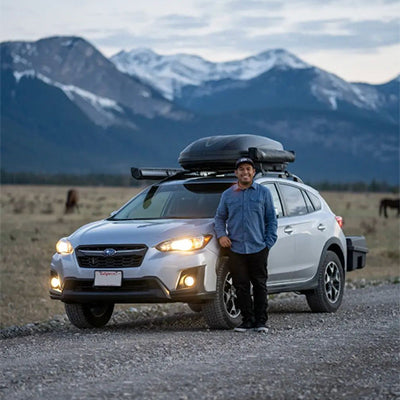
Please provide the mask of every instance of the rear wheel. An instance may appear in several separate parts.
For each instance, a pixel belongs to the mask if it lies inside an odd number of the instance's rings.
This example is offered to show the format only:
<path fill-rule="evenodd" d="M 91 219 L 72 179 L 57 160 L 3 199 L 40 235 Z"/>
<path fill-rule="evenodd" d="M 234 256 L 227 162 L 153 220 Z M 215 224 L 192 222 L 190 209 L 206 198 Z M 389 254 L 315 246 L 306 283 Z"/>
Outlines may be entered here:
<path fill-rule="evenodd" d="M 232 277 L 227 265 L 228 257 L 220 258 L 217 268 L 216 296 L 212 302 L 204 303 L 202 308 L 205 319 L 210 328 L 221 329 L 230 329 L 238 325 L 241 321 L 240 311 L 237 307 L 237 299 L 235 287 L 233 285 Z"/>
<path fill-rule="evenodd" d="M 313 312 L 335 312 L 340 306 L 342 301 L 344 289 L 344 274 L 343 267 L 340 260 L 336 254 L 331 251 L 327 251 L 325 257 L 318 270 L 318 287 L 312 291 L 306 293 L 307 302 Z"/>
<path fill-rule="evenodd" d="M 114 307 L 114 303 L 92 304 L 86 304 L 73 303 L 71 304 L 65 303 L 65 307 L 66 313 L 71 323 L 77 327 L 82 329 L 89 328 L 102 327 L 107 324 L 111 317 L 113 312 Z"/>

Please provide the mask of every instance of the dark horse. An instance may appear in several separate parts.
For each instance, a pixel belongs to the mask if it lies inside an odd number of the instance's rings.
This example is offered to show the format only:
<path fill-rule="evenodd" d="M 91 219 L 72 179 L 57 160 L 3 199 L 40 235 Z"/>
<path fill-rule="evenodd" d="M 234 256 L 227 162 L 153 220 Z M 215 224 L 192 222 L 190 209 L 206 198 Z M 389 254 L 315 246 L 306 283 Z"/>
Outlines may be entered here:
<path fill-rule="evenodd" d="M 65 213 L 71 213 L 75 207 L 79 213 L 78 198 L 78 191 L 74 189 L 70 189 L 67 194 L 67 198 L 65 206 Z"/>
<path fill-rule="evenodd" d="M 388 218 L 387 212 L 387 208 L 392 208 L 397 209 L 397 216 L 400 216 L 400 199 L 388 199 L 386 198 L 381 200 L 379 210 L 379 215 L 382 215 L 382 211 L 383 213 L 385 218 Z"/>

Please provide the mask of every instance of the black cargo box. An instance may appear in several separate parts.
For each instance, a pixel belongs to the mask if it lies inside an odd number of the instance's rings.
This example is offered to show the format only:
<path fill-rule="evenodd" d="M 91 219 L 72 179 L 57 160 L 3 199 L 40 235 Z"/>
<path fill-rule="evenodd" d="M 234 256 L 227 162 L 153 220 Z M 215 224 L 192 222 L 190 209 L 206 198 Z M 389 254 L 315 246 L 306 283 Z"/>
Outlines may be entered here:
<path fill-rule="evenodd" d="M 237 159 L 244 156 L 252 158 L 255 163 L 257 170 L 272 170 L 281 171 L 285 169 L 288 162 L 293 162 L 295 158 L 294 152 L 284 150 L 281 143 L 266 137 L 248 134 L 239 134 L 235 135 L 215 136 L 202 138 L 190 144 L 181 152 L 178 160 L 180 164 L 184 169 L 192 171 L 206 170 L 219 171 L 233 171 Z"/>
<path fill-rule="evenodd" d="M 365 267 L 366 261 L 366 255 L 368 252 L 368 250 L 365 237 L 361 236 L 346 236 L 347 252 L 347 271 L 351 271 Z"/>

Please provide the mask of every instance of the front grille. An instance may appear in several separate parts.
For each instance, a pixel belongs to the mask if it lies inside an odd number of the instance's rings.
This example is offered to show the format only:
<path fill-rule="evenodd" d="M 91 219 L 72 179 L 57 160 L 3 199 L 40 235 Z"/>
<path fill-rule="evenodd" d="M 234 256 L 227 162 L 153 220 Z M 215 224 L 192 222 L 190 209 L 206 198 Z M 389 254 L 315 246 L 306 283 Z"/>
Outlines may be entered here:
<path fill-rule="evenodd" d="M 139 267 L 142 263 L 144 257 L 148 249 L 146 245 L 140 244 L 138 245 L 101 245 L 81 246 L 76 249 L 76 255 L 80 267 L 85 268 L 124 268 Z M 111 250 L 109 256 L 105 252 L 106 249 Z"/>

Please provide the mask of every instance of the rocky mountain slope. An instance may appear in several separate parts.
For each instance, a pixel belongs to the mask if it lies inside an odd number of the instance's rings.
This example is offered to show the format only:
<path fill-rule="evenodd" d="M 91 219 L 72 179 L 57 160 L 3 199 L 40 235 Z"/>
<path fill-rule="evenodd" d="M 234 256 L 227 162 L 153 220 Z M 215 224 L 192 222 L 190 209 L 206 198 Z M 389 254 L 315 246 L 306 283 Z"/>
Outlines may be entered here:
<path fill-rule="evenodd" d="M 373 179 L 398 182 L 399 127 L 398 112 L 399 79 L 383 85 L 353 84 L 310 65 L 284 50 L 273 50 L 242 60 L 225 63 L 212 63 L 195 56 L 180 55 L 164 57 L 149 51 L 136 51 L 125 63 L 126 72 L 131 58 L 136 59 L 135 76 L 122 71 L 83 38 L 69 37 L 52 37 L 33 42 L 1 42 L 1 167 L 8 171 L 101 172 L 129 173 L 130 166 L 177 166 L 178 153 L 192 141 L 200 137 L 222 134 L 251 133 L 281 141 L 287 149 L 296 150 L 297 158 L 291 169 L 308 181 L 369 181 Z"/>

